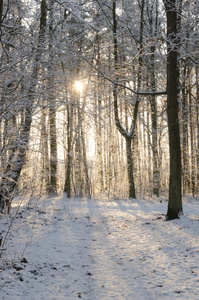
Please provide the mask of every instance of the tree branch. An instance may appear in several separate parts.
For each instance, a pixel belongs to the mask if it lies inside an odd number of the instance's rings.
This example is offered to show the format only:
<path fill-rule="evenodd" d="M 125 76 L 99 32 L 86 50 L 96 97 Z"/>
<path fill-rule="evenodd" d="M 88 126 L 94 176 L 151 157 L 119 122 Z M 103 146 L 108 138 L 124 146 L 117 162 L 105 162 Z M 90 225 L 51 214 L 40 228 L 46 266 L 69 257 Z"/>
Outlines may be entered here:
<path fill-rule="evenodd" d="M 137 95 L 142 95 L 144 96 L 155 95 L 155 96 L 166 95 L 167 93 L 166 89 L 165 91 L 155 91 L 157 92 L 149 91 L 142 91 L 140 92 L 136 91 L 129 87 L 116 81 L 115 81 L 108 77 L 101 71 L 91 63 L 90 63 L 88 59 L 82 56 L 83 59 L 94 69 L 101 75 L 103 76 L 103 78 L 115 85 L 125 88 L 133 93 Z"/>

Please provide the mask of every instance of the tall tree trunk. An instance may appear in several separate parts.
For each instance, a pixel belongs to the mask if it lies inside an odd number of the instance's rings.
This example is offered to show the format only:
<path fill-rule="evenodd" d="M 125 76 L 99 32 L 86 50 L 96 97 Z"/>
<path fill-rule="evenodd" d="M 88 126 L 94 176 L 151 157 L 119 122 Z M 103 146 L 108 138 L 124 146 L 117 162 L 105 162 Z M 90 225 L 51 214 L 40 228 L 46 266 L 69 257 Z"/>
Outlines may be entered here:
<path fill-rule="evenodd" d="M 152 119 L 152 143 L 153 161 L 153 194 L 154 194 L 158 197 L 159 197 L 160 189 L 160 177 L 158 153 L 158 146 L 157 127 L 157 109 L 155 96 L 151 96 L 151 101 Z"/>
<path fill-rule="evenodd" d="M 46 194 L 49 190 L 50 183 L 49 178 L 49 163 L 48 144 L 48 135 L 46 126 L 47 120 L 47 108 L 45 104 L 44 103 L 44 108 L 42 109 L 41 116 L 41 134 L 40 141 L 41 165 L 41 176 L 40 189 L 41 193 L 43 190 Z"/>
<path fill-rule="evenodd" d="M 64 191 L 69 199 L 71 196 L 71 178 L 72 160 L 72 146 L 73 128 L 73 106 L 71 105 L 72 106 L 67 105 L 67 157 L 66 170 L 66 174 L 64 190 Z"/>
<path fill-rule="evenodd" d="M 159 168 L 158 149 L 158 145 L 157 124 L 157 105 L 156 96 L 152 94 L 149 98 L 150 103 L 151 107 L 152 132 L 152 142 L 153 164 L 153 194 L 157 195 L 157 197 L 159 196 L 160 188 L 160 173 Z M 147 7 L 147 12 L 150 28 L 150 33 L 152 38 L 156 38 L 158 34 L 158 13 L 159 9 L 158 5 L 158 1 L 156 0 L 154 4 L 155 8 L 155 19 L 154 16 L 154 14 L 152 14 L 151 3 L 148 2 Z M 156 81 L 155 54 L 156 48 L 155 44 L 150 47 L 149 68 L 149 76 L 150 84 L 152 88 L 152 91 L 155 92 L 156 88 Z M 154 18 L 156 23 L 154 25 Z"/>
<path fill-rule="evenodd" d="M 188 93 L 189 103 L 190 122 L 190 137 L 191 155 L 191 189 L 192 195 L 194 198 L 195 192 L 195 185 L 196 177 L 195 179 L 196 168 L 195 153 L 194 130 L 194 126 L 195 124 L 193 116 L 193 109 L 192 96 L 191 85 L 189 81 Z"/>
<path fill-rule="evenodd" d="M 50 132 L 50 180 L 49 193 L 52 194 L 57 194 L 57 146 L 56 127 L 56 109 L 51 103 L 50 108 L 49 114 Z"/>
<path fill-rule="evenodd" d="M 102 126 L 101 122 L 102 118 L 101 114 L 102 108 L 102 103 L 100 89 L 100 85 L 102 79 L 98 71 L 97 76 L 97 80 L 95 88 L 95 100 L 96 110 L 97 112 L 95 118 L 95 123 L 96 137 L 97 135 L 96 142 L 96 160 L 98 173 L 97 176 L 97 187 L 98 189 L 101 194 L 104 190 L 104 178 L 103 159 L 103 155 L 102 130 Z M 100 45 L 100 38 L 98 32 L 96 36 L 97 49 L 96 58 L 97 70 L 101 72 L 101 61 L 100 50 L 101 52 Z"/>
<path fill-rule="evenodd" d="M 135 125 L 136 123 L 140 99 L 137 99 L 135 105 L 134 110 L 131 127 L 129 132 L 123 127 L 120 121 L 119 115 L 118 104 L 118 94 L 117 83 L 119 76 L 118 71 L 119 73 L 118 58 L 118 51 L 117 28 L 116 5 L 116 1 L 113 1 L 113 36 L 114 54 L 115 82 L 113 86 L 114 113 L 116 126 L 118 130 L 126 140 L 127 152 L 127 165 L 129 185 L 129 198 L 136 198 L 135 191 L 134 179 L 133 174 L 133 160 L 131 148 L 131 141 L 133 138 L 135 130 Z M 140 29 L 139 52 L 140 50 L 139 57 L 138 82 L 137 88 L 139 92 L 141 82 L 141 77 L 142 57 L 143 47 L 142 43 L 143 35 L 143 29 L 144 23 L 143 19 L 144 11 L 144 5 L 146 1 L 142 0 L 141 8 Z M 129 154 L 131 150 L 131 155 Z"/>
<path fill-rule="evenodd" d="M 197 123 L 197 146 L 196 144 L 197 148 L 197 158 L 196 156 L 197 162 L 197 174 L 196 178 L 197 184 L 196 189 L 196 193 L 199 193 L 199 82 L 198 69 L 198 65 L 195 66 L 196 80 L 196 101 L 197 115 L 197 119 L 196 117 Z"/>
<path fill-rule="evenodd" d="M 188 146 L 188 107 L 186 83 L 187 69 L 186 62 L 183 69 L 183 75 L 182 94 L 182 141 L 182 162 L 183 166 L 182 170 L 183 190 L 183 194 L 185 194 L 190 188 L 190 171 L 189 162 L 188 151 L 189 153 Z"/>
<path fill-rule="evenodd" d="M 160 176 L 158 160 L 158 145 L 157 126 L 157 106 L 156 99 L 155 95 L 151 95 L 150 98 L 151 109 L 152 129 L 152 142 L 153 162 L 153 194 L 154 194 L 158 197 L 159 197 L 160 183 Z M 155 90 L 156 85 L 155 72 L 155 56 L 154 51 L 155 53 L 155 47 L 151 47 L 151 53 L 152 51 L 151 58 L 151 84 L 152 86 L 154 92 Z"/>
<path fill-rule="evenodd" d="M 54 73 L 53 75 L 55 63 L 54 60 L 55 55 L 54 54 L 53 43 L 54 39 L 53 32 L 53 19 L 54 12 L 53 14 L 54 4 L 55 0 L 50 0 L 49 7 L 49 56 L 48 69 L 49 77 L 48 82 L 49 88 L 48 86 L 49 92 L 48 96 L 49 98 L 49 115 L 50 137 L 50 180 L 49 193 L 52 194 L 57 194 L 57 165 L 58 161 L 57 156 L 57 143 L 56 122 L 56 109 L 55 94 Z"/>
<path fill-rule="evenodd" d="M 13 163 L 11 159 L 6 167 L 9 171 L 9 173 L 5 175 L 1 182 L 0 191 L 0 211 L 3 211 L 5 204 L 9 207 L 10 203 L 12 197 L 17 183 L 21 173 L 22 168 L 25 163 L 26 159 L 26 153 L 29 141 L 30 135 L 30 131 L 32 120 L 32 116 L 36 89 L 38 78 L 39 68 L 39 64 L 40 58 L 42 54 L 42 50 L 44 41 L 46 22 L 46 13 L 47 9 L 45 0 L 41 0 L 41 9 L 40 26 L 38 40 L 38 44 L 37 49 L 35 55 L 32 77 L 29 90 L 27 94 L 27 100 L 26 105 L 24 111 L 24 121 L 20 135 L 19 139 L 20 143 L 16 146 L 12 155 L 14 158 L 16 152 L 16 158 Z"/>
<path fill-rule="evenodd" d="M 125 139 L 126 141 L 126 145 L 127 161 L 128 178 L 129 184 L 129 198 L 136 198 L 135 191 L 134 179 L 133 172 L 133 161 L 131 145 L 132 143 L 132 138 L 130 137 Z"/>
<path fill-rule="evenodd" d="M 86 191 L 87 196 L 90 200 L 91 196 L 90 180 L 89 177 L 88 166 L 86 152 L 85 138 L 85 134 L 83 129 L 83 125 L 81 128 L 81 138 L 83 159 L 84 171 L 85 175 Z"/>
<path fill-rule="evenodd" d="M 169 139 L 170 161 L 170 169 L 169 192 L 169 198 L 167 214 L 167 219 L 170 220 L 177 218 L 179 218 L 180 213 L 182 213 L 182 207 L 181 184 L 181 158 L 180 141 L 180 137 L 178 115 L 178 66 L 177 61 L 178 49 L 178 45 L 176 45 L 177 33 L 177 5 L 176 0 L 168 0 L 164 2 L 166 10 L 167 22 L 167 36 L 168 40 L 167 45 L 167 111 L 168 119 Z"/>

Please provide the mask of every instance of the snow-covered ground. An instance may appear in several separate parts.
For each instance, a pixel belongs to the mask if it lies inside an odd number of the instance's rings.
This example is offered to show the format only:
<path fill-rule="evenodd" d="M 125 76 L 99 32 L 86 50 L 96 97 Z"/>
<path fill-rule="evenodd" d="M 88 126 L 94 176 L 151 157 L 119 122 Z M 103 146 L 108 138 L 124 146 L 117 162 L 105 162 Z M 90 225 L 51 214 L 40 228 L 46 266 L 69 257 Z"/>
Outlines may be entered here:
<path fill-rule="evenodd" d="M 27 208 L 21 206 L 13 221 L 9 236 L 1 251 L 0 266 L 0 299 L 13 300 L 38 300 L 42 299 L 53 300 L 71 299 L 104 300 L 113 299 L 118 300 L 169 299 L 199 299 L 199 202 L 192 199 L 184 203 L 184 215 L 178 220 L 166 222 L 164 215 L 167 209 L 167 203 L 163 201 L 129 200 L 105 201 L 81 199 L 67 199 L 63 197 L 59 197 L 51 199 L 43 200 Z M 5 236 L 11 218 L 5 215 L 0 217 L 1 227 Z M 16 206 L 12 211 L 13 216 L 16 212 Z"/>

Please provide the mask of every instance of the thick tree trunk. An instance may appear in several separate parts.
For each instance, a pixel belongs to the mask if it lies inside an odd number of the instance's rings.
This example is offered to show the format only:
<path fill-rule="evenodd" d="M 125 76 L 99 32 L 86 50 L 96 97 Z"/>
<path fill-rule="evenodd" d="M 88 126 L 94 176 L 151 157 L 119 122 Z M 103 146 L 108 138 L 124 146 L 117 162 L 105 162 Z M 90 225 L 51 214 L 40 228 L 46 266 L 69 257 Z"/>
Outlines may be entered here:
<path fill-rule="evenodd" d="M 163 1 L 166 9 L 167 21 L 167 35 L 168 39 L 167 50 L 167 111 L 168 119 L 169 139 L 170 161 L 170 169 L 169 192 L 169 198 L 167 216 L 168 220 L 179 218 L 180 213 L 182 213 L 182 207 L 181 184 L 181 158 L 180 141 L 180 137 L 178 115 L 178 69 L 177 60 L 178 48 L 176 44 L 175 44 L 177 36 L 177 15 L 176 0 Z"/>
<path fill-rule="evenodd" d="M 19 179 L 22 168 L 25 163 L 26 159 L 26 147 L 28 144 L 29 140 L 29 136 L 32 118 L 30 114 L 26 111 L 25 123 L 22 131 L 20 135 L 20 141 L 22 141 L 21 144 L 18 149 L 18 154 L 16 158 L 15 159 L 14 163 L 12 163 L 12 158 L 14 158 L 16 149 L 15 147 L 12 153 L 6 168 L 5 173 L 5 177 L 3 177 L 2 182 L 0 188 L 0 209 L 2 213 L 5 205 L 6 205 L 8 209 L 8 214 L 11 203 L 11 201 L 15 187 Z"/>

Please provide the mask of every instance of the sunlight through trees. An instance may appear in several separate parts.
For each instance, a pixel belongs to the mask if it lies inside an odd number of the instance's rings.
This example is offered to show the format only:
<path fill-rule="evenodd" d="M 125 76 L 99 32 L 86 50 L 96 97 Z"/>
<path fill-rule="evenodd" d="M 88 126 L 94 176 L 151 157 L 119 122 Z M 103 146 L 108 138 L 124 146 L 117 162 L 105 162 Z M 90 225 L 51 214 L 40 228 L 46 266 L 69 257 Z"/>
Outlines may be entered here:
<path fill-rule="evenodd" d="M 0 4 L 0 90 L 0 209 L 2 213 L 11 203 L 14 196 L 28 192 L 32 194 L 58 194 L 64 192 L 69 197 L 98 197 L 106 199 L 145 197 L 163 197 L 169 200 L 168 214 L 170 218 L 177 217 L 182 209 L 182 195 L 189 194 L 194 196 L 198 195 L 199 185 L 199 133 L 198 35 L 199 11 L 198 1 L 175 0 L 171 1 L 154 0 L 118 1 L 82 1 L 62 2 L 53 0 L 27 1 L 5 1 Z"/>

